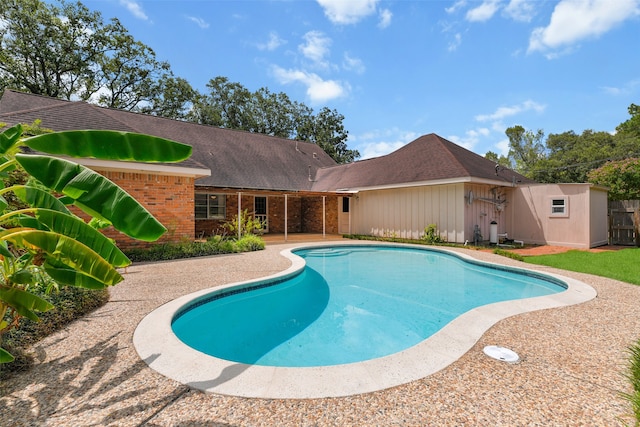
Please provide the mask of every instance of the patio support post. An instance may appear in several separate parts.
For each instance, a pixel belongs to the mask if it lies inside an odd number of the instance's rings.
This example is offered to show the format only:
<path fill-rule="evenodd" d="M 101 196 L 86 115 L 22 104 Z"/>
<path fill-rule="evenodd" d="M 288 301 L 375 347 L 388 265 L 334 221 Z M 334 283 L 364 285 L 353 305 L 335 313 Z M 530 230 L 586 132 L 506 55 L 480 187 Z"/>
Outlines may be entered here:
<path fill-rule="evenodd" d="M 243 193 L 239 192 L 238 193 L 238 229 L 237 234 L 238 232 L 238 239 L 242 238 L 241 237 L 241 194 Z"/>
<path fill-rule="evenodd" d="M 351 213 L 353 209 L 353 198 L 349 198 L 349 203 L 348 222 L 348 230 L 350 235 L 352 234 L 351 227 Z"/>
<path fill-rule="evenodd" d="M 327 238 L 326 237 L 326 210 L 325 206 L 326 202 L 326 196 L 323 196 L 323 205 L 322 203 L 323 211 L 323 239 Z"/>
<path fill-rule="evenodd" d="M 284 196 L 284 238 L 285 242 L 287 241 L 288 225 L 288 196 L 286 193 Z"/>

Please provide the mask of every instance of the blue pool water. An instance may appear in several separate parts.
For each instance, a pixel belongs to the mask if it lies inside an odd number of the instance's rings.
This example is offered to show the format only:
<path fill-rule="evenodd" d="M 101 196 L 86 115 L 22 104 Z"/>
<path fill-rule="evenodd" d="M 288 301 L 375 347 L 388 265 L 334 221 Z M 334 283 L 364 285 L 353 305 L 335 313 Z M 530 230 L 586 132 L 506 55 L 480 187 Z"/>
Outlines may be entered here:
<path fill-rule="evenodd" d="M 466 261 L 454 255 L 433 250 L 379 246 L 339 246 L 331 248 L 304 249 L 293 252 L 306 260 L 306 267 L 300 274 L 276 284 L 269 285 L 257 283 L 247 291 L 216 294 L 180 310 L 172 322 L 173 331 L 184 343 L 202 352 L 223 359 L 250 364 L 291 367 L 324 366 L 356 362 L 386 356 L 406 349 L 428 338 L 458 316 L 476 307 L 496 302 L 548 295 L 566 290 L 566 285 L 554 278 L 516 270 Z"/>

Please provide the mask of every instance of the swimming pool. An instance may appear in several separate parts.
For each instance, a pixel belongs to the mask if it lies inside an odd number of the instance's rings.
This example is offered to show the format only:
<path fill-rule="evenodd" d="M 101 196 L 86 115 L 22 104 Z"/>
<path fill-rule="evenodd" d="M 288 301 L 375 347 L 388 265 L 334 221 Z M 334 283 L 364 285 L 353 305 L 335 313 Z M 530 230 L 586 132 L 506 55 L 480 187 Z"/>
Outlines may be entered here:
<path fill-rule="evenodd" d="M 267 398 L 313 398 L 350 395 L 384 389 L 419 379 L 439 371 L 455 361 L 472 348 L 486 330 L 499 321 L 507 317 L 536 310 L 566 306 L 590 300 L 596 296 L 595 290 L 583 282 L 564 276 L 545 272 L 544 275 L 567 284 L 567 291 L 543 296 L 492 303 L 473 308 L 455 318 L 431 336 L 404 350 L 385 356 L 359 362 L 327 366 L 293 367 L 264 366 L 227 360 L 209 355 L 185 345 L 172 331 L 172 321 L 188 307 L 210 301 L 215 295 L 251 293 L 246 290 L 279 284 L 298 275 L 305 267 L 305 261 L 293 253 L 300 249 L 328 250 L 326 243 L 296 245 L 287 245 L 280 253 L 291 260 L 291 267 L 281 272 L 256 280 L 235 283 L 215 288 L 205 289 L 176 299 L 157 308 L 142 320 L 134 333 L 133 342 L 138 354 L 151 368 L 164 375 L 196 389 L 228 395 Z M 490 265 L 501 271 L 501 265 L 477 261 L 473 258 L 474 252 L 460 249 L 448 250 L 437 251 L 454 255 L 459 261 L 479 265 Z M 541 273 L 527 269 L 516 269 L 524 274 L 536 276 Z M 352 242 L 334 242 L 331 247 L 353 246 Z M 409 245 L 387 244 L 387 247 L 413 247 Z M 359 242 L 358 246 L 371 246 L 370 242 Z M 503 259 L 485 253 L 484 258 Z M 210 262 L 224 262 L 213 257 Z M 252 254 L 246 254 L 247 260 Z"/>
<path fill-rule="evenodd" d="M 458 316 L 474 308 L 495 302 L 543 296 L 565 291 L 567 287 L 565 283 L 550 277 L 465 261 L 454 255 L 440 251 L 402 247 L 356 245 L 295 250 L 294 254 L 305 260 L 306 266 L 298 275 L 268 286 L 256 286 L 244 292 L 215 293 L 210 299 L 188 305 L 176 315 L 171 326 L 177 337 L 187 345 L 212 356 L 241 363 L 269 366 L 296 367 L 325 366 L 358 362 L 386 356 L 402 351 L 428 338 Z"/>

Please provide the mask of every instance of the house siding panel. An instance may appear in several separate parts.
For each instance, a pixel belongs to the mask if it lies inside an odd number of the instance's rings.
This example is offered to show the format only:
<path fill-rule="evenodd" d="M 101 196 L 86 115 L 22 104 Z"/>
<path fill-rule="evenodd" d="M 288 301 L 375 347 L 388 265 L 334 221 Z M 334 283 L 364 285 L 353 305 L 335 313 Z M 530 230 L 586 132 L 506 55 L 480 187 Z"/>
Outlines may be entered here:
<path fill-rule="evenodd" d="M 430 224 L 436 224 L 437 229 L 441 236 L 449 241 L 462 243 L 465 235 L 464 230 L 464 188 L 463 184 L 412 187 L 400 189 L 361 191 L 354 204 L 352 225 L 354 233 L 381 236 L 392 236 L 418 239 L 423 236 L 425 228 Z"/>

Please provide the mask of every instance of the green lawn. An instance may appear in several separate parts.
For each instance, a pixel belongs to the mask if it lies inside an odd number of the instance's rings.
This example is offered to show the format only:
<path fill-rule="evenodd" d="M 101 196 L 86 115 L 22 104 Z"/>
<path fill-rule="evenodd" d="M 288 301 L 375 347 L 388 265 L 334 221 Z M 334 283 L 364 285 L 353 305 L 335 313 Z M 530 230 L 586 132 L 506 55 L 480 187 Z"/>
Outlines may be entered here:
<path fill-rule="evenodd" d="M 594 253 L 580 250 L 572 250 L 565 253 L 539 256 L 529 256 L 525 257 L 524 261 L 529 263 L 549 266 L 571 271 L 587 273 L 602 276 L 638 285 L 640 285 L 640 248 L 631 248 L 615 251 L 610 251 Z"/>

